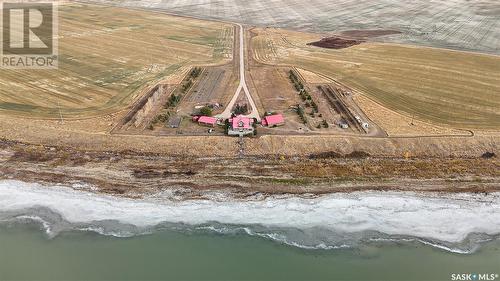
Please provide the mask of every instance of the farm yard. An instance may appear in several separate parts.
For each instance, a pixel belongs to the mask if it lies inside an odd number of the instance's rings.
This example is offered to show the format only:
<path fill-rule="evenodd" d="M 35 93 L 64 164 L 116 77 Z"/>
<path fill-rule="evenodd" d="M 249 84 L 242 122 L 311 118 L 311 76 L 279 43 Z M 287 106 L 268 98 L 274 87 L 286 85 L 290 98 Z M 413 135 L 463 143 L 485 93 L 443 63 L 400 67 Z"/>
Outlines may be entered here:
<path fill-rule="evenodd" d="M 174 80 L 185 73 L 194 65 L 213 65 L 227 63 L 232 59 L 233 25 L 178 17 L 152 12 L 134 10 L 116 7 L 108 7 L 74 3 L 59 6 L 59 70 L 0 70 L 0 113 L 33 118 L 41 118 L 68 119 L 101 116 L 119 111 L 127 107 L 150 87 L 161 81 L 168 79 Z"/>
<path fill-rule="evenodd" d="M 261 131 L 268 133 L 280 133 L 303 132 L 303 129 L 307 128 L 300 119 L 295 109 L 301 100 L 297 92 L 293 87 L 288 78 L 290 68 L 285 68 L 265 66 L 252 63 L 250 74 L 251 81 L 250 88 L 253 95 L 258 96 L 259 103 L 257 104 L 260 112 L 277 113 L 283 114 L 286 119 L 286 125 L 282 127 L 269 130 L 261 129 Z"/>
<path fill-rule="evenodd" d="M 239 42 L 235 36 L 236 26 L 231 23 L 208 21 L 170 15 L 161 12 L 110 6 L 71 3 L 60 6 L 60 69 L 47 71 L 0 70 L 0 113 L 28 124 L 35 123 L 66 131 L 107 134 L 158 136 L 221 136 L 225 134 L 224 120 L 217 120 L 233 96 L 239 82 Z M 380 36 L 387 38 L 405 35 L 394 29 L 347 29 L 334 36 L 266 27 L 245 27 L 245 72 L 249 91 L 261 116 L 279 115 L 286 120 L 278 125 L 258 124 L 258 133 L 264 135 L 325 135 L 374 137 L 401 136 L 470 136 L 470 130 L 493 131 L 500 126 L 500 56 L 377 42 Z M 236 114 L 248 114 L 248 98 L 241 92 L 232 109 Z M 200 115 L 217 122 L 208 123 L 198 122 Z"/>
<path fill-rule="evenodd" d="M 222 110 L 221 102 L 230 85 L 232 65 L 228 64 L 220 66 L 193 67 L 179 84 L 168 85 L 160 84 L 144 95 L 118 123 L 111 132 L 116 134 L 165 136 L 170 135 L 205 135 L 213 133 L 223 135 L 225 131 L 214 124 L 210 126 L 199 126 L 197 122 L 193 122 L 193 116 L 203 113 L 210 116 Z"/>
<path fill-rule="evenodd" d="M 320 35 L 267 28 L 257 28 L 253 32 L 252 45 L 253 55 L 257 61 L 270 65 L 279 65 L 294 66 L 329 77 L 340 83 L 396 112 L 435 124 L 457 128 L 492 129 L 500 127 L 500 57 L 430 48 L 422 48 L 394 44 L 366 43 L 338 50 L 320 48 L 306 45 L 320 39 Z"/>
<path fill-rule="evenodd" d="M 374 15 L 376 10 L 389 11 L 388 0 L 378 0 L 367 6 L 365 14 L 324 8 L 327 1 L 312 0 L 308 5 L 295 1 L 293 5 L 284 5 L 282 1 L 255 1 L 241 8 L 259 20 L 267 18 L 269 25 L 281 25 L 304 30 L 324 29 L 321 34 L 267 27 L 244 26 L 244 63 L 240 63 L 238 29 L 236 24 L 169 15 L 160 10 L 141 9 L 144 1 L 122 2 L 118 0 L 112 4 L 134 7 L 138 9 L 77 3 L 67 3 L 60 7 L 59 70 L 0 70 L 0 135 L 4 140 L 46 146 L 66 146 L 93 150 L 158 152 L 170 155 L 223 156 L 307 156 L 338 151 L 344 156 L 359 150 L 386 157 L 482 155 L 497 148 L 500 119 L 500 56 L 392 43 L 421 37 L 387 23 L 395 16 L 388 12 L 374 25 L 351 26 L 350 22 Z M 247 86 L 264 123 L 255 123 L 255 134 L 245 141 L 225 138 L 230 125 L 219 117 L 230 104 L 240 81 L 241 73 L 245 73 Z M 477 40 L 473 32 L 464 42 L 478 41 L 473 50 L 496 53 L 498 39 L 483 27 L 495 18 L 496 13 L 485 8 L 470 20 L 485 17 L 475 30 L 484 36 Z M 208 18 L 225 18 L 229 15 L 219 7 L 221 2 L 212 1 L 206 14 L 196 13 L 206 0 L 192 0 L 183 3 L 203 3 L 191 9 L 192 15 Z M 450 32 L 448 24 L 440 29 L 450 34 L 440 45 L 433 41 L 418 41 L 420 45 L 443 46 L 461 37 L 468 24 Z M 331 22 L 346 21 L 335 34 L 327 33 L 333 26 L 317 24 L 321 20 Z M 153 2 L 149 8 L 177 5 L 182 1 Z M 244 114 L 248 106 L 234 104 L 233 113 Z M 340 1 L 355 10 L 361 6 L 360 1 Z M 448 10 L 461 0 L 445 2 L 440 8 Z M 237 102 L 248 103 L 246 93 L 240 92 Z M 318 46 L 307 45 L 327 38 L 344 38 L 324 41 Z M 223 3 L 243 5 L 239 0 L 231 0 Z M 262 5 L 256 14 L 251 12 L 256 5 Z M 471 46 L 461 45 L 452 48 L 467 49 Z M 245 15 L 237 19 L 252 22 Z M 179 10 L 173 9 L 166 11 L 183 13 L 183 8 Z M 396 9 L 410 4 L 398 3 Z M 423 12 L 411 9 L 410 14 Z M 417 150 L 413 155 L 409 149 Z"/>
<path fill-rule="evenodd" d="M 289 110 L 291 106 L 293 106 L 300 102 L 300 98 L 290 83 L 288 76 L 289 68 L 284 68 L 264 66 L 252 66 L 251 68 L 250 75 L 252 83 L 251 85 L 252 93 L 259 96 L 261 102 L 260 107 L 260 111 L 265 112 L 276 112 L 274 111 L 283 112 Z"/>

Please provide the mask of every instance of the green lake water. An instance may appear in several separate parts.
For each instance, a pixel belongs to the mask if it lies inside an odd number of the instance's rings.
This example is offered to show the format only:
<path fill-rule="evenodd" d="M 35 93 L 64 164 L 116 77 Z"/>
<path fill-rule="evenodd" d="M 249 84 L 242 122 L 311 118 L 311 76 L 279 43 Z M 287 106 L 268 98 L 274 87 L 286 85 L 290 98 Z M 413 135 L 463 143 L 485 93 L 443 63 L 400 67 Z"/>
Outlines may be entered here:
<path fill-rule="evenodd" d="M 66 232 L 50 240 L 36 226 L 17 225 L 0 227 L 0 280 L 451 280 L 451 273 L 500 273 L 500 241 L 490 242 L 474 254 L 467 255 L 455 254 L 416 243 L 371 245 L 356 249 L 330 250 L 305 250 L 283 245 L 260 238 L 242 235 L 189 234 L 167 231 L 130 238 L 114 238 L 88 232 Z"/>

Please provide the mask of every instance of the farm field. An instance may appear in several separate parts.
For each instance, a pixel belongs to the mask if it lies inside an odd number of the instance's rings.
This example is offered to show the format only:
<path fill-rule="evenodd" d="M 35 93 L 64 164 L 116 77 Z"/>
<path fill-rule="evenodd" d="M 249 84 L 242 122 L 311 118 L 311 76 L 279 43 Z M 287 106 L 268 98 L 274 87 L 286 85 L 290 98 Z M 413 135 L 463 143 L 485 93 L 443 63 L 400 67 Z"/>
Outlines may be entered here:
<path fill-rule="evenodd" d="M 397 112 L 436 124 L 459 128 L 490 129 L 499 128 L 500 122 L 500 57 L 430 48 L 424 48 L 392 44 L 366 43 L 348 48 L 337 50 L 308 46 L 306 44 L 321 39 L 320 35 L 269 28 L 255 28 L 252 40 L 253 55 L 257 61 L 268 64 L 295 66 L 330 77 L 362 94 L 366 95 L 386 107 Z"/>
<path fill-rule="evenodd" d="M 237 0 L 214 1 L 209 0 L 159 1 L 143 0 L 90 0 L 96 2 L 102 2 L 113 5 L 164 10 L 174 13 L 202 18 L 227 20 L 262 27 L 274 27 L 302 31 L 324 33 L 339 33 L 350 30 L 386 29 L 400 31 L 402 34 L 380 37 L 377 41 L 414 44 L 420 45 L 500 54 L 500 2 L 496 0 L 437 0 L 433 1 L 423 0 L 408 1 L 392 0 L 372 0 L 368 1 L 350 0 L 314 0 L 304 1 L 258 0 L 253 1 Z"/>
<path fill-rule="evenodd" d="M 232 25 L 171 16 L 153 12 L 83 4 L 66 4 L 59 7 L 59 70 L 0 70 L 0 113 L 37 118 L 61 118 L 66 119 L 99 116 L 114 113 L 126 107 L 147 88 L 162 80 L 184 73 L 193 65 L 213 65 L 228 62 L 232 57 L 233 31 Z"/>

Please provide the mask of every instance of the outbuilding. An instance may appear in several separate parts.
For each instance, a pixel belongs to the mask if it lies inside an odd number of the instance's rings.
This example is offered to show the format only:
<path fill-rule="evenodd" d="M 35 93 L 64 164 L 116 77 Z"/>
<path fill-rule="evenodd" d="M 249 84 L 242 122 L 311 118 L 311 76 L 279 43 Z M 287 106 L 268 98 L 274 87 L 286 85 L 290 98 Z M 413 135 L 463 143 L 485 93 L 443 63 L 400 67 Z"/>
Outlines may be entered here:
<path fill-rule="evenodd" d="M 281 126 L 285 124 L 285 120 L 282 114 L 277 114 L 273 115 L 265 116 L 261 121 L 263 126 L 273 127 L 277 126 Z"/>
<path fill-rule="evenodd" d="M 217 123 L 217 118 L 205 116 L 199 116 L 196 121 L 201 125 L 206 126 L 215 127 Z"/>
<path fill-rule="evenodd" d="M 168 122 L 168 126 L 171 128 L 179 128 L 182 121 L 182 117 L 178 116 L 173 116 L 175 117 L 170 118 Z"/>

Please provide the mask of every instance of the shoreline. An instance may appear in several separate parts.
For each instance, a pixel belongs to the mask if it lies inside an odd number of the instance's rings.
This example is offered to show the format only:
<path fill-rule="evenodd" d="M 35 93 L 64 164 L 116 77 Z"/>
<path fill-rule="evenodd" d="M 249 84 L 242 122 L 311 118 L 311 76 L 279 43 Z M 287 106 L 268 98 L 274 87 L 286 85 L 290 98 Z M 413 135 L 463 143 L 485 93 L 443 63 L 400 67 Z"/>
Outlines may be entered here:
<path fill-rule="evenodd" d="M 99 193 L 125 196 L 133 198 L 137 198 L 163 191 L 174 191 L 181 197 L 188 199 L 204 198 L 206 192 L 224 192 L 238 198 L 244 198 L 257 195 L 265 197 L 278 194 L 307 195 L 320 195 L 332 193 L 347 193 L 361 191 L 399 191 L 461 193 L 491 193 L 500 191 L 500 164 L 495 155 L 491 158 L 475 157 L 392 157 L 374 156 L 364 151 L 355 151 L 345 154 L 332 151 L 304 156 L 287 156 L 278 154 L 270 156 L 222 157 L 197 157 L 191 156 L 179 157 L 160 154 L 125 151 L 120 152 L 75 150 L 70 148 L 40 146 L 14 142 L 4 141 L 0 143 L 0 179 L 14 179 L 30 182 L 41 182 L 51 184 L 68 184 L 77 183 L 94 185 Z"/>
<path fill-rule="evenodd" d="M 160 193 L 140 199 L 134 199 L 102 194 L 83 189 L 81 185 L 43 185 L 11 180 L 0 180 L 0 189 L 6 195 L 0 198 L 0 223 L 36 223 L 42 227 L 50 239 L 62 232 L 75 231 L 95 232 L 101 235 L 118 237 L 132 237 L 167 230 L 192 233 L 197 232 L 225 235 L 242 234 L 262 238 L 286 245 L 306 249 L 329 250 L 343 248 L 356 248 L 362 245 L 387 241 L 398 242 L 413 241 L 453 253 L 472 254 L 486 242 L 498 240 L 500 233 L 498 229 L 499 215 L 497 211 L 500 198 L 500 192 L 489 194 L 463 194 L 447 195 L 438 193 L 406 192 L 383 192 L 369 191 L 333 194 L 307 198 L 290 195 L 274 195 L 266 198 L 226 199 L 184 200 L 178 201 L 169 193 Z M 282 216 L 290 217 L 290 221 L 283 221 Z M 431 213 L 435 216 L 433 220 L 427 220 Z M 471 219 L 465 222 L 464 217 Z"/>

